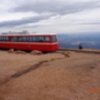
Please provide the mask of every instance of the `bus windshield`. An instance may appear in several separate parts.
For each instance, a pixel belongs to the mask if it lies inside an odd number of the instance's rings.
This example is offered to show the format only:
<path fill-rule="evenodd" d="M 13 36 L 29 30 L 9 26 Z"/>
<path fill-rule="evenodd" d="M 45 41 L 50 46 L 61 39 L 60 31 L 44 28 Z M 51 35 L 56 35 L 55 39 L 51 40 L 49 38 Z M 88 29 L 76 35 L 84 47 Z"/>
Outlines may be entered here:
<path fill-rule="evenodd" d="M 53 42 L 57 42 L 57 37 L 56 36 L 52 36 L 52 40 Z"/>

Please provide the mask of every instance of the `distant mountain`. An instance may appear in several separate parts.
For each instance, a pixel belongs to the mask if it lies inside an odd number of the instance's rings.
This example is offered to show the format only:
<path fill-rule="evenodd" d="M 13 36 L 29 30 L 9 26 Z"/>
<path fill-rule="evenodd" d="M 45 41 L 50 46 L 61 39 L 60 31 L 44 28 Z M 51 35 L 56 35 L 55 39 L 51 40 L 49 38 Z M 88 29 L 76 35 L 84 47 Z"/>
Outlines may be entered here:
<path fill-rule="evenodd" d="M 83 47 L 83 48 L 87 48 L 100 49 L 100 33 L 90 33 L 92 34 L 88 33 L 84 33 L 86 34 L 58 34 L 58 38 L 60 45 L 61 48 L 78 48 L 79 44 L 81 43 Z"/>

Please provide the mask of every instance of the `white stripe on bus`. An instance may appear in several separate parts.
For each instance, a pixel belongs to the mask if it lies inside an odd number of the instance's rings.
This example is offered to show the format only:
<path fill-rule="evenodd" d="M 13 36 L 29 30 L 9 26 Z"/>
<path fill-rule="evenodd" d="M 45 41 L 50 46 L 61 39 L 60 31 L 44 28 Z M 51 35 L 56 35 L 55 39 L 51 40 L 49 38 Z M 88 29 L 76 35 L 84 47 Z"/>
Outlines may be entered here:
<path fill-rule="evenodd" d="M 10 44 L 32 44 L 36 45 L 34 44 L 39 45 L 51 45 L 58 44 L 58 42 L 52 43 L 45 43 L 41 42 L 43 43 L 33 42 L 1 42 L 0 40 L 0 44 L 1 43 L 7 44 L 5 43 Z"/>

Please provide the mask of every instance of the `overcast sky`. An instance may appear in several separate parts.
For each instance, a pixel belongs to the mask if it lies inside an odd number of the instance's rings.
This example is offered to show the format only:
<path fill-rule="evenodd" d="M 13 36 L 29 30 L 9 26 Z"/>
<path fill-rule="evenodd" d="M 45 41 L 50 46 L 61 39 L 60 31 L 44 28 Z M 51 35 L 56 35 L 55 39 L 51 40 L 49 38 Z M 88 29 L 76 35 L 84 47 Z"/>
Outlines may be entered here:
<path fill-rule="evenodd" d="M 69 33 L 94 32 L 100 32 L 100 0 L 0 0 L 0 32 L 13 31 L 19 31 L 26 30 L 34 32 L 47 32 L 64 33 Z"/>

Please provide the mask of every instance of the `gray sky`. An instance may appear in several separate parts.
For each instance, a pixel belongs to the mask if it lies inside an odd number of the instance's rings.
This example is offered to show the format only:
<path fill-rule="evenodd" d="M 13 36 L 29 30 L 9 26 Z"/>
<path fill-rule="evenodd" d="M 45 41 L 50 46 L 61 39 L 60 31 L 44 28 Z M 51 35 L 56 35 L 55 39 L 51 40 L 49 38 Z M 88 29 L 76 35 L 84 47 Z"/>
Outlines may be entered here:
<path fill-rule="evenodd" d="M 1 0 L 0 9 L 0 30 L 1 32 L 8 31 L 17 31 L 26 30 L 38 32 L 47 32 L 66 33 L 70 33 L 89 32 L 100 32 L 100 0 Z"/>

